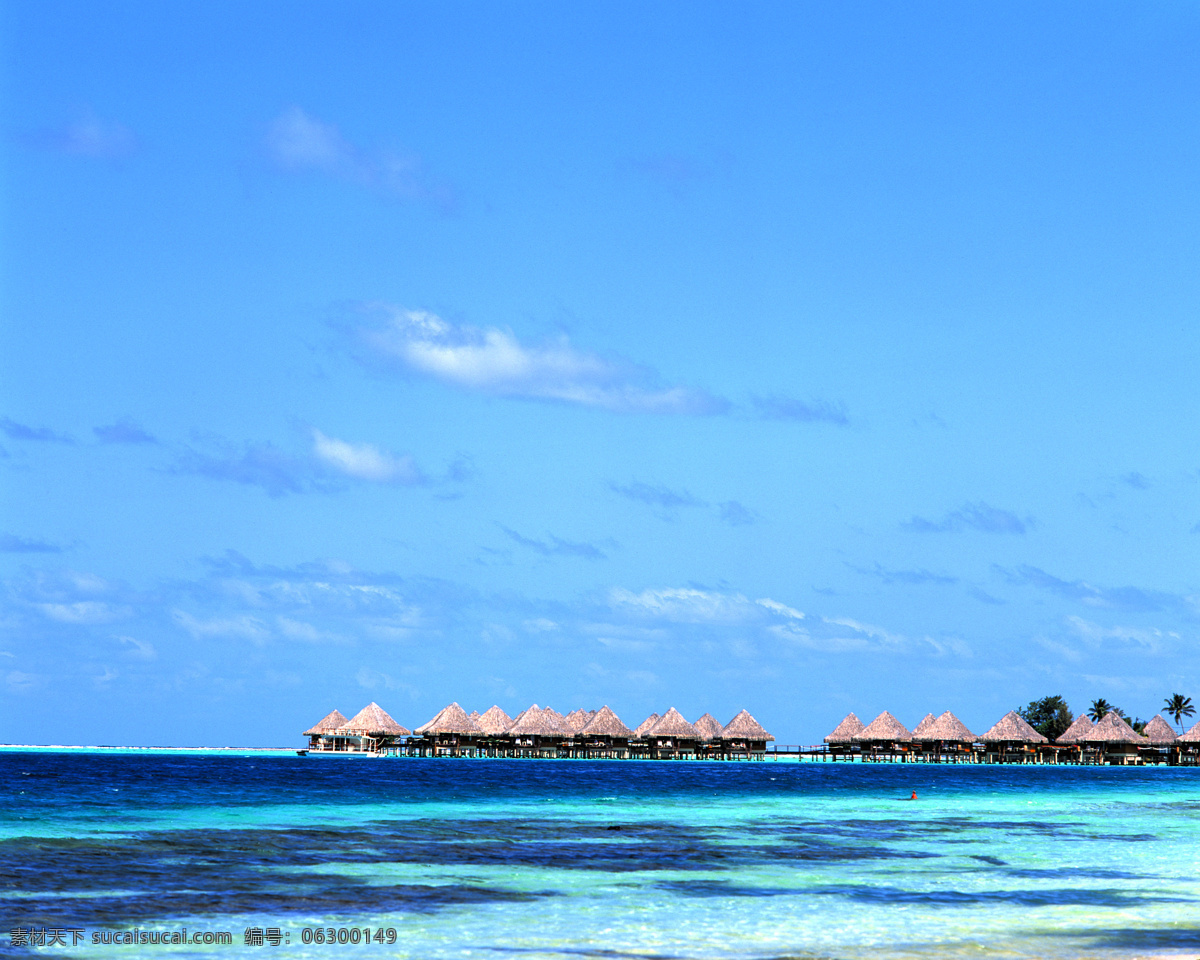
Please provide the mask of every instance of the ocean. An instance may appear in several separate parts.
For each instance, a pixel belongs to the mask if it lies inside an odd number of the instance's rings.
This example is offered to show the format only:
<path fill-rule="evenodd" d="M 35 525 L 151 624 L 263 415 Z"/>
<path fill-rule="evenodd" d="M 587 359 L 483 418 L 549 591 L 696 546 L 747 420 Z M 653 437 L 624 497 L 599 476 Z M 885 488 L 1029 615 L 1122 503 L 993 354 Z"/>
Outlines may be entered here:
<path fill-rule="evenodd" d="M 1200 769 L 957 766 L 775 762 L 559 761 L 300 757 L 286 753 L 45 751 L 0 750 L 0 895 L 3 899 L 0 956 L 384 957 L 558 960 L 573 958 L 1037 958 L 1200 956 Z"/>

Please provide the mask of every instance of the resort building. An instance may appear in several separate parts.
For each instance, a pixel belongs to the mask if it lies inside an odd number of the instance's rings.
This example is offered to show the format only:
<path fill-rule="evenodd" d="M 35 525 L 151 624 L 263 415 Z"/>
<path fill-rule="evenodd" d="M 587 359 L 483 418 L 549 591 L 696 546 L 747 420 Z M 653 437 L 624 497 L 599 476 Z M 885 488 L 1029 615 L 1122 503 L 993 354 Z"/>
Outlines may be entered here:
<path fill-rule="evenodd" d="M 633 731 L 607 706 L 594 710 L 576 709 L 565 715 L 551 708 L 533 704 L 512 718 L 498 706 L 469 714 L 457 703 L 451 703 L 413 731 L 406 730 L 373 702 L 348 722 L 336 709 L 304 734 L 310 739 L 307 754 L 356 753 L 397 756 L 617 759 L 764 759 L 768 742 L 775 739 L 744 709 L 723 726 L 710 714 L 705 714 L 692 724 L 673 706 L 664 715 L 652 714 Z"/>

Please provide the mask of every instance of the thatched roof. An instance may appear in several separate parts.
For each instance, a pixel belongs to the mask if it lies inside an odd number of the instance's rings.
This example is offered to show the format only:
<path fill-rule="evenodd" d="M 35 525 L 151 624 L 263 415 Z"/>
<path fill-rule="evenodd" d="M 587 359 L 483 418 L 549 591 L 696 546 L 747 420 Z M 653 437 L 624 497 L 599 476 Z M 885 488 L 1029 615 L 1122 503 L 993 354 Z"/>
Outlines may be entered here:
<path fill-rule="evenodd" d="M 548 706 L 542 709 L 544 714 L 546 714 L 555 722 L 566 729 L 569 729 L 565 716 L 551 707 Z"/>
<path fill-rule="evenodd" d="M 1056 740 L 1057 743 L 1075 743 L 1086 738 L 1087 734 L 1093 729 L 1093 723 L 1086 714 L 1080 714 Z"/>
<path fill-rule="evenodd" d="M 627 739 L 634 736 L 633 731 L 623 724 L 614 712 L 606 705 L 600 709 L 580 732 L 584 736 L 604 736 Z"/>
<path fill-rule="evenodd" d="M 775 739 L 771 734 L 767 732 L 747 710 L 743 709 L 724 727 L 721 735 L 723 739 L 742 739 L 754 741 L 766 741 Z"/>
<path fill-rule="evenodd" d="M 1080 739 L 1084 742 L 1125 743 L 1147 743 L 1146 738 L 1136 733 L 1128 723 L 1118 714 L 1114 711 L 1110 711 L 1085 735 Z"/>
<path fill-rule="evenodd" d="M 331 732 L 347 722 L 347 719 L 339 710 L 335 709 L 313 727 L 303 733 L 304 736 L 310 736 L 319 735 Z"/>
<path fill-rule="evenodd" d="M 484 734 L 494 736 L 504 733 L 510 728 L 514 721 L 498 706 L 494 705 L 476 719 L 476 724 Z"/>
<path fill-rule="evenodd" d="M 979 739 L 986 742 L 1008 742 L 1041 743 L 1048 742 L 1048 739 L 1033 728 L 1014 710 L 1009 712 L 983 735 Z"/>
<path fill-rule="evenodd" d="M 507 731 L 510 735 L 519 736 L 566 737 L 571 736 L 573 732 L 563 725 L 557 713 L 549 708 L 543 709 L 534 704 L 525 710 L 522 714 Z"/>
<path fill-rule="evenodd" d="M 946 711 L 935 720 L 926 730 L 923 736 L 918 738 L 914 731 L 914 739 L 926 739 L 946 742 L 973 743 L 978 739 L 952 712 Z"/>
<path fill-rule="evenodd" d="M 567 714 L 564 718 L 564 725 L 572 731 L 577 733 L 581 731 L 587 724 L 596 715 L 596 711 L 586 711 L 582 709 L 577 709 Z"/>
<path fill-rule="evenodd" d="M 699 735 L 699 739 L 706 741 L 710 741 L 721 737 L 723 729 L 722 725 L 709 713 L 705 713 L 692 724 Z"/>
<path fill-rule="evenodd" d="M 841 721 L 829 735 L 824 738 L 825 743 L 844 743 L 853 741 L 866 727 L 852 711 Z"/>
<path fill-rule="evenodd" d="M 700 735 L 696 728 L 683 717 L 676 708 L 671 707 L 655 725 L 647 732 L 646 736 L 657 738 L 668 738 L 699 739 Z"/>
<path fill-rule="evenodd" d="M 879 715 L 854 738 L 859 741 L 884 741 L 888 742 L 907 741 L 912 740 L 912 733 L 889 712 L 885 710 Z"/>
<path fill-rule="evenodd" d="M 477 722 L 481 715 L 477 710 L 473 710 L 468 716 L 473 721 Z"/>
<path fill-rule="evenodd" d="M 434 718 L 416 729 L 416 733 L 438 735 L 478 735 L 483 732 L 458 704 L 454 702 L 442 709 Z"/>
<path fill-rule="evenodd" d="M 925 732 L 934 725 L 936 719 L 932 713 L 928 713 L 912 730 L 912 737 L 914 740 L 937 739 L 937 738 L 924 736 Z"/>
<path fill-rule="evenodd" d="M 653 713 L 634 729 L 634 735 L 639 738 L 645 736 L 650 729 L 662 718 L 658 713 Z"/>
<path fill-rule="evenodd" d="M 1183 734 L 1178 737 L 1176 742 L 1200 742 L 1200 721 L 1199 721 Z"/>
<path fill-rule="evenodd" d="M 379 735 L 398 736 L 410 735 L 410 731 L 399 724 L 373 701 L 351 719 L 338 728 L 336 732 L 355 735 L 375 736 Z"/>
<path fill-rule="evenodd" d="M 1145 726 L 1143 734 L 1152 744 L 1164 744 L 1174 742 L 1178 736 L 1168 723 L 1157 713 Z"/>

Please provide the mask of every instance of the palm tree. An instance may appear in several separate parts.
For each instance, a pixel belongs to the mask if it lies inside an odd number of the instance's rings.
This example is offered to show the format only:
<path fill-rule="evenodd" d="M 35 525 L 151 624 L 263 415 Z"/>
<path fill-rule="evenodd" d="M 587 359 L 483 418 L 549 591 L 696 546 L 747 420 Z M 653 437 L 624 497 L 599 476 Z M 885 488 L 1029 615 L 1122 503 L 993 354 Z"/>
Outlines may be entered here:
<path fill-rule="evenodd" d="M 1177 693 L 1165 700 L 1164 707 L 1161 712 L 1173 717 L 1181 732 L 1183 731 L 1182 718 L 1194 715 L 1195 709 L 1190 698 Z"/>
<path fill-rule="evenodd" d="M 1098 698 L 1092 703 L 1088 713 L 1089 718 L 1094 722 L 1098 722 L 1114 708 L 1109 702 L 1102 698 Z"/>

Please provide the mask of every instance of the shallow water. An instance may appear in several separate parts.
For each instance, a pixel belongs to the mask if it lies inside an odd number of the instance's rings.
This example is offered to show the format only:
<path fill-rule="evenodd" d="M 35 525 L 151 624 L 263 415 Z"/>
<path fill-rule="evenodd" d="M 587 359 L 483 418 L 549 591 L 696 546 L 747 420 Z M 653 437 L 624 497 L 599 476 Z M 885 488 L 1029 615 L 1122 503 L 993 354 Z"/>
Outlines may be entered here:
<path fill-rule="evenodd" d="M 1200 769 L 561 761 L 368 759 L 282 756 L 24 751 L 0 753 L 0 896 L 4 905 L 0 953 L 12 955 L 231 957 L 237 955 L 529 958 L 847 958 L 1200 956 Z M 233 946 L 91 944 L 93 934 L 180 929 L 233 932 Z M 78 946 L 27 948 L 9 943 L 14 926 L 86 930 Z M 305 932 L 317 929 L 395 930 L 395 943 L 304 944 Z M 245 946 L 245 928 L 279 929 L 281 945 Z"/>

